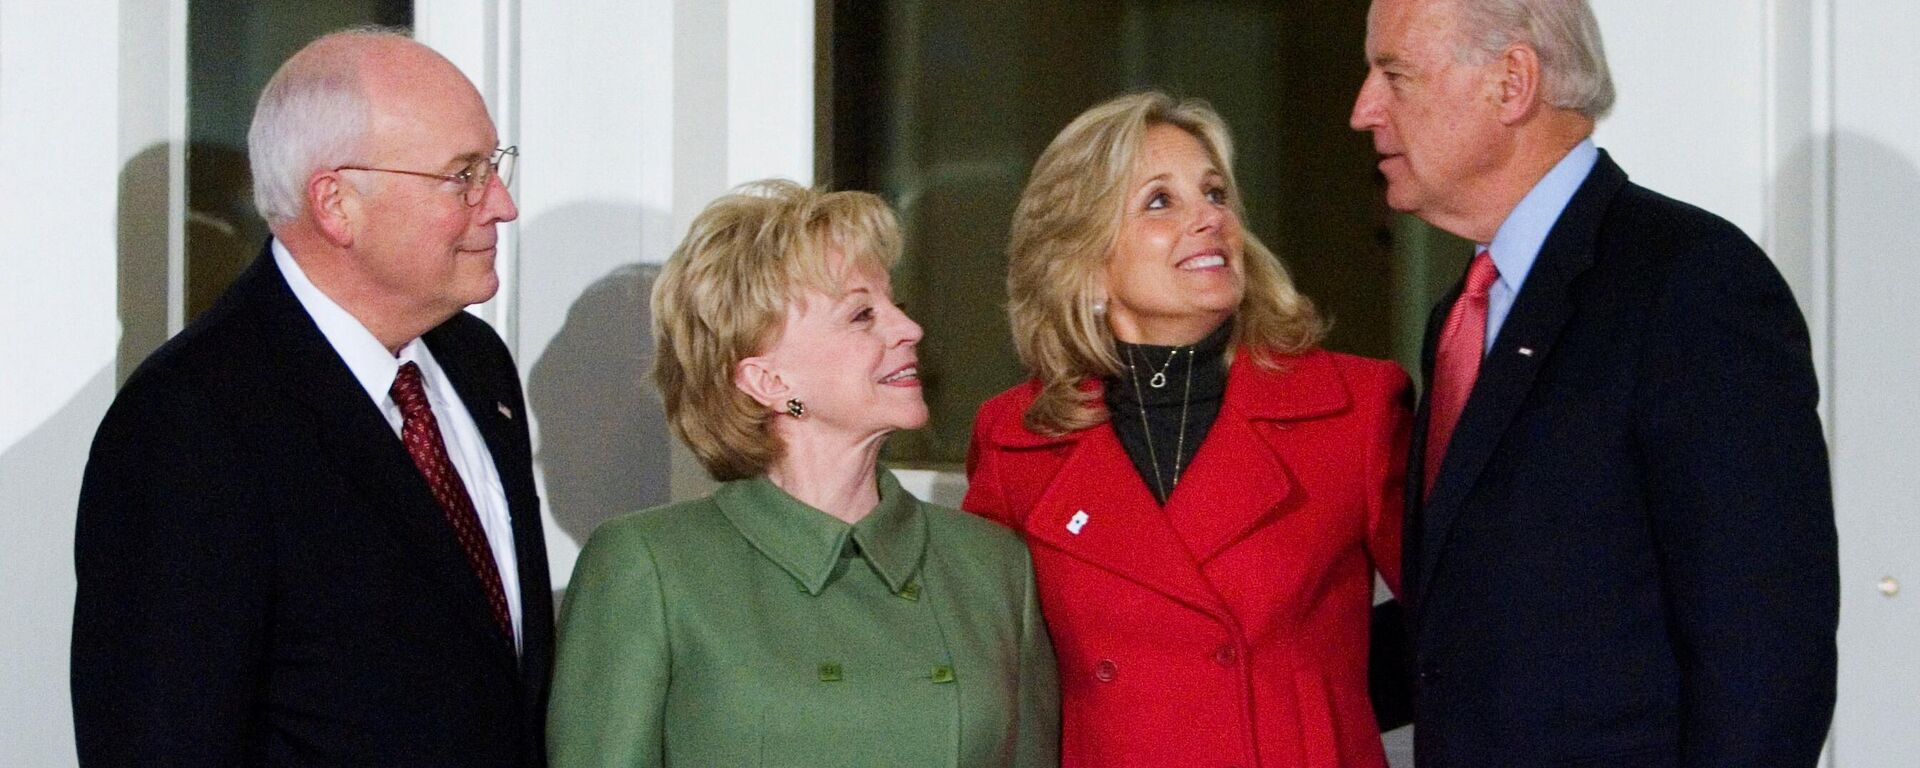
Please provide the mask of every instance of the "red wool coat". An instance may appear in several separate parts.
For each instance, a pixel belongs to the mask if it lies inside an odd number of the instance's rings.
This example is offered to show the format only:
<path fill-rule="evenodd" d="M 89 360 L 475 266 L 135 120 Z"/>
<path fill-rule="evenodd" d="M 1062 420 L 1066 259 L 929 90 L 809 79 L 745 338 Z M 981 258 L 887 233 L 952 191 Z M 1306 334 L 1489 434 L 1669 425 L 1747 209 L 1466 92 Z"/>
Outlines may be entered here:
<path fill-rule="evenodd" d="M 1259 368 L 1243 352 L 1230 370 L 1221 412 L 1163 510 L 1155 501 L 1108 423 L 1055 438 L 1025 430 L 1021 418 L 1038 391 L 1034 381 L 1015 387 L 981 406 L 968 459 L 969 488 L 962 507 L 1021 531 L 1031 548 L 1042 604 L 1057 653 L 1063 709 L 1062 744 L 1064 768 L 1184 767 L 1211 768 L 1366 768 L 1386 765 L 1367 692 L 1368 623 L 1375 569 L 1396 592 L 1399 585 L 1402 481 L 1409 424 L 1409 381 L 1392 363 L 1317 351 L 1286 359 L 1280 372 Z"/>

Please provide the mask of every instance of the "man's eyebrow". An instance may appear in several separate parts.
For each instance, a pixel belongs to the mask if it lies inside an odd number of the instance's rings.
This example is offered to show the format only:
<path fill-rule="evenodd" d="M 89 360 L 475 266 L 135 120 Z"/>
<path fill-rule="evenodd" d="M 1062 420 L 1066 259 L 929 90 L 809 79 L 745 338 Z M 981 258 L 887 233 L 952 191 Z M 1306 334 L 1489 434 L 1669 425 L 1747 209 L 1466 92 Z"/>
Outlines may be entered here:
<path fill-rule="evenodd" d="M 478 161 L 483 161 L 489 159 L 492 153 L 490 152 L 469 152 L 458 155 L 452 158 L 443 165 L 456 166 L 463 168 L 472 164 Z"/>
<path fill-rule="evenodd" d="M 1401 63 L 1400 56 L 1390 52 L 1373 55 L 1370 60 L 1370 64 L 1377 67 L 1383 67 Z"/>

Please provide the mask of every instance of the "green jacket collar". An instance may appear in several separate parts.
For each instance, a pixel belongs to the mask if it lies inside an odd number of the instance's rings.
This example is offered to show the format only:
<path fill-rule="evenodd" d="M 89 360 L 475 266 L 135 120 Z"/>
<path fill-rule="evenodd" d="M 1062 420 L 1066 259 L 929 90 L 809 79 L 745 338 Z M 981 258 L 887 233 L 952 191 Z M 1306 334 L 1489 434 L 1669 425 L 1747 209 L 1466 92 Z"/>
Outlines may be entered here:
<path fill-rule="evenodd" d="M 853 526 L 795 499 L 763 476 L 724 483 L 711 497 L 723 514 L 756 549 L 787 571 L 815 596 L 825 588 L 850 538 L 858 545 L 858 552 L 874 567 L 892 592 L 900 593 L 909 588 L 922 560 L 926 543 L 926 524 L 917 500 L 903 489 L 892 473 L 881 467 L 877 473 L 880 502 L 873 512 Z"/>

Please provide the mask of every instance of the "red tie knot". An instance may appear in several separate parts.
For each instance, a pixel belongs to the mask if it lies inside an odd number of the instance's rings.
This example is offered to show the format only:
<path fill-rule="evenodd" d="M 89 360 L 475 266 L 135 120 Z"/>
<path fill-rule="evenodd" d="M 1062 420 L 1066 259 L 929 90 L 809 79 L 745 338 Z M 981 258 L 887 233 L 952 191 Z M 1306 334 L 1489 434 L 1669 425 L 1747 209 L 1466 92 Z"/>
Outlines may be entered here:
<path fill-rule="evenodd" d="M 1464 294 L 1482 298 L 1487 295 L 1493 282 L 1498 279 L 1499 273 L 1490 256 L 1490 251 L 1480 250 L 1472 260 L 1467 275 Z"/>
<path fill-rule="evenodd" d="M 399 368 L 395 379 L 390 389 L 390 395 L 402 413 L 403 417 L 410 419 L 422 414 L 431 412 L 423 384 L 422 375 L 417 365 L 413 362 L 405 362 Z"/>

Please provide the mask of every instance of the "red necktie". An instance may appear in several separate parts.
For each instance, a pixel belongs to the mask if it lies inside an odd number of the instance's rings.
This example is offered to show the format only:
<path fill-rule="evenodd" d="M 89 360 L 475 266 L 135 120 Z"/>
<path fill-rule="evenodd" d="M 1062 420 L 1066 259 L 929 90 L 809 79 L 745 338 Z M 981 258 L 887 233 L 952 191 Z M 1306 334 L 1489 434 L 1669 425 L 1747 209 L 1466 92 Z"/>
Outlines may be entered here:
<path fill-rule="evenodd" d="M 1431 387 L 1430 406 L 1423 476 L 1425 492 L 1430 493 L 1438 474 L 1451 437 L 1474 385 L 1485 350 L 1489 288 L 1499 275 L 1488 252 L 1483 250 L 1473 258 L 1467 274 L 1465 288 L 1451 309 L 1439 339 Z"/>
<path fill-rule="evenodd" d="M 513 638 L 513 626 L 497 565 L 473 504 L 459 475 L 452 465 L 423 386 L 420 370 L 414 362 L 407 362 L 401 365 L 389 393 L 404 417 L 401 438 L 413 461 L 428 483 L 471 566 L 481 581 L 496 621 L 509 638 Z"/>

